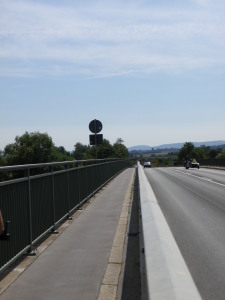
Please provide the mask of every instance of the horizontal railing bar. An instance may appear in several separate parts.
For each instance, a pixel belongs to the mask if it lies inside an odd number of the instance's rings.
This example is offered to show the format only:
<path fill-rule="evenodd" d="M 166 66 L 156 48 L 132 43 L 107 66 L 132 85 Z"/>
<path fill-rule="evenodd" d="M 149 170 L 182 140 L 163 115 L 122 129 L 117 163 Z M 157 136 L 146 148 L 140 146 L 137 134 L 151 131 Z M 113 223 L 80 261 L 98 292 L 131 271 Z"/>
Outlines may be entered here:
<path fill-rule="evenodd" d="M 8 166 L 0 167 L 0 171 L 7 171 L 20 170 L 38 168 L 54 166 L 67 165 L 81 163 L 98 162 L 107 162 L 120 160 L 122 159 L 115 158 L 111 158 L 109 159 L 100 159 L 94 160 L 96 159 L 84 160 L 78 160 L 70 161 L 56 162 L 46 163 L 34 164 L 16 165 L 12 166 Z"/>
<path fill-rule="evenodd" d="M 0 182 L 0 186 L 9 185 L 7 184 L 12 184 L 20 182 L 27 181 L 29 177 L 27 176 L 25 176 L 25 177 L 13 179 L 5 181 Z M 94 165 L 78 166 L 73 168 L 61 170 L 54 171 L 53 173 L 54 175 L 57 174 L 66 173 L 67 171 L 70 172 L 74 171 L 76 169 L 89 168 L 96 164 L 92 164 Z M 24 165 L 25 166 L 29 166 L 28 168 L 24 168 L 18 169 L 23 165 L 13 166 L 15 167 L 19 167 L 16 169 L 11 168 L 12 166 L 4 167 L 0 167 L 0 171 L 4 171 L 21 170 L 21 169 L 25 170 L 30 169 L 30 166 L 37 166 L 35 164 L 33 165 Z M 51 170 L 50 172 L 33 175 L 30 176 L 30 179 L 35 179 L 43 177 L 52 175 L 52 174 Z M 107 164 L 108 163 L 109 165 L 111 161 L 106 161 L 102 159 L 103 163 Z M 47 164 L 49 166 L 53 166 L 56 164 L 52 163 L 54 164 Z M 78 162 L 87 162 L 83 160 L 81 161 L 75 161 Z M 89 160 L 88 162 L 96 161 L 96 160 Z M 43 166 L 43 164 L 38 164 L 40 165 L 39 167 Z M 3 169 L 6 168 L 8 169 Z M 46 164 L 44 165 L 46 166 Z"/>

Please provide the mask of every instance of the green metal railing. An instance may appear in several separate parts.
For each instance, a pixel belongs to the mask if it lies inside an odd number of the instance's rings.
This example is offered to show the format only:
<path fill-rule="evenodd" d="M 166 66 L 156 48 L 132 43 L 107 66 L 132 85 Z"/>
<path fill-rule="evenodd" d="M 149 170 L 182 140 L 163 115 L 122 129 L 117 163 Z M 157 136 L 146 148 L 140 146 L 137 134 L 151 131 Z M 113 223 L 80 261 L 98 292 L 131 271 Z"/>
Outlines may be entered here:
<path fill-rule="evenodd" d="M 113 177 L 126 168 L 131 166 L 129 160 L 110 160 L 97 160 L 79 161 L 56 163 L 2 167 L 0 169 L 0 174 L 5 171 L 12 175 L 12 172 L 18 172 L 21 176 L 18 178 L 0 182 L 0 208 L 3 215 L 4 221 L 10 220 L 10 241 L 0 241 L 0 272 L 1 272 L 24 253 L 28 253 L 34 250 L 36 243 L 45 235 L 49 232 L 54 231 L 61 222 L 67 218 L 86 201 L 92 196 Z M 32 175 L 35 173 L 40 173 L 40 169 L 46 172 L 36 175 Z M 25 174 L 22 178 L 21 174 Z"/>
<path fill-rule="evenodd" d="M 225 167 L 225 159 L 205 159 L 203 160 L 199 160 L 200 166 L 206 166 L 221 167 Z"/>

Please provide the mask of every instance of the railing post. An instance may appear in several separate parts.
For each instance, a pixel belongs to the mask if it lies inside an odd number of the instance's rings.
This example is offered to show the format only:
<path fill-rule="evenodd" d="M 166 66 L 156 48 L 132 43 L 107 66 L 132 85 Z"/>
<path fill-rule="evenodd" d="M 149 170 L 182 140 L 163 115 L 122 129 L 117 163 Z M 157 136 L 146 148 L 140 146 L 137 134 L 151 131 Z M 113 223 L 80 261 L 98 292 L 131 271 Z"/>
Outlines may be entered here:
<path fill-rule="evenodd" d="M 81 191 L 80 182 L 80 169 L 79 164 L 77 168 L 78 168 L 77 171 L 78 169 L 78 174 L 77 179 L 78 177 L 77 181 L 78 179 L 78 194 L 79 200 L 78 198 L 79 202 L 79 206 L 80 206 L 81 198 L 81 193 L 80 189 Z"/>
<path fill-rule="evenodd" d="M 88 197 L 89 193 L 88 184 L 88 170 L 89 170 L 87 166 L 87 164 L 85 168 L 86 170 L 85 174 L 86 172 L 86 184 L 85 182 L 86 188 L 86 193 L 85 197 Z"/>
<path fill-rule="evenodd" d="M 58 233 L 58 231 L 56 229 L 56 224 L 55 209 L 55 197 L 54 182 L 54 171 L 53 167 L 54 167 L 52 164 L 51 169 L 52 185 L 52 207 L 53 227 L 52 232 L 54 233 Z"/>
<path fill-rule="evenodd" d="M 69 192 L 70 194 L 69 178 L 68 163 L 66 166 L 67 181 L 67 195 L 68 209 L 68 219 L 71 220 L 73 219 L 71 215 L 70 217 L 70 197 Z"/>
<path fill-rule="evenodd" d="M 30 172 L 30 168 L 27 169 L 28 177 L 28 217 L 29 231 L 28 235 L 29 234 L 28 238 L 29 238 L 30 249 L 28 251 L 29 254 L 32 255 L 36 255 L 36 251 L 34 247 L 33 246 L 32 229 L 32 211 L 31 194 L 31 189 Z"/>

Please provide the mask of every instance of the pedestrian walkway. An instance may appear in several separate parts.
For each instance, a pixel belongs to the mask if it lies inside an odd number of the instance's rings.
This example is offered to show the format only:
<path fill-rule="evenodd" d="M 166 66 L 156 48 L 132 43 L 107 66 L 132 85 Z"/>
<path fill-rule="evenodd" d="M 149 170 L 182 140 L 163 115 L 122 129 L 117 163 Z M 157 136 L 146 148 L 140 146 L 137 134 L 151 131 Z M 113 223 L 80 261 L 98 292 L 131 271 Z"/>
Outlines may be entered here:
<path fill-rule="evenodd" d="M 32 262 L 24 271 L 24 262 L 17 266 L 15 271 L 21 273 L 12 283 L 0 296 L 0 300 L 63 300 L 74 300 L 115 299 L 118 292 L 119 280 L 123 266 L 123 258 L 125 247 L 127 225 L 129 221 L 129 213 L 131 201 L 131 194 L 134 177 L 135 168 L 131 168 L 125 170 L 116 177 L 94 197 L 89 205 L 79 213 L 75 213 L 75 217 L 73 221 L 67 221 L 67 224 L 62 226 L 61 233 L 52 237 L 53 241 L 44 243 L 44 245 L 40 245 L 39 249 L 45 250 L 35 258 L 31 257 Z M 0 288 L 4 289 L 7 280 L 0 282 Z"/>

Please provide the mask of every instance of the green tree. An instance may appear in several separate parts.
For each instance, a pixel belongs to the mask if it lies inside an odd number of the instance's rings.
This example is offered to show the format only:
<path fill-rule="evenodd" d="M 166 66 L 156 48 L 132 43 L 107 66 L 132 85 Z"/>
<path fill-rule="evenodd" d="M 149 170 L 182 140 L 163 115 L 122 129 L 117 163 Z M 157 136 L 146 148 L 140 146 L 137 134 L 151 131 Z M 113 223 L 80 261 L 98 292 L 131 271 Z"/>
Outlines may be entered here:
<path fill-rule="evenodd" d="M 0 151 L 0 166 L 4 166 L 5 164 L 4 152 L 1 150 Z"/>
<path fill-rule="evenodd" d="M 125 141 L 121 138 L 117 138 L 117 139 L 116 143 L 119 144 L 123 144 L 124 142 Z"/>
<path fill-rule="evenodd" d="M 225 159 L 225 149 L 224 149 L 219 153 L 217 154 L 216 159 Z"/>
<path fill-rule="evenodd" d="M 207 147 L 203 145 L 204 146 L 197 147 L 199 148 L 194 148 L 193 152 L 192 150 L 192 154 L 191 158 L 195 158 L 197 161 L 202 159 L 206 159 L 209 158 L 210 148 L 211 147 Z"/>
<path fill-rule="evenodd" d="M 179 150 L 178 155 L 179 160 L 182 161 L 187 155 L 191 158 L 194 156 L 192 155 L 196 153 L 194 153 L 195 148 L 194 144 L 191 142 L 188 142 L 184 143 L 183 147 Z"/>
<path fill-rule="evenodd" d="M 95 154 L 96 148 L 97 146 L 97 158 L 99 159 L 112 158 L 114 153 L 113 150 L 113 148 L 109 141 L 107 139 L 103 139 L 103 143 L 99 145 L 91 147 L 91 154 L 93 158 L 95 158 Z"/>
<path fill-rule="evenodd" d="M 52 141 L 51 137 L 49 137 L 47 133 L 32 132 L 32 133 L 25 132 L 22 136 L 16 136 L 15 143 L 9 144 L 5 147 L 4 152 L 5 158 L 7 165 L 29 164 L 42 163 L 50 162 L 58 160 L 57 151 Z"/>
<path fill-rule="evenodd" d="M 56 161 L 65 161 L 74 160 L 74 158 L 70 152 L 66 150 L 63 146 L 58 146 L 60 147 L 55 147 L 56 153 L 55 152 L 56 156 Z"/>
<path fill-rule="evenodd" d="M 218 149 L 213 148 L 211 150 L 210 148 L 209 157 L 209 158 L 214 159 L 222 152 L 222 148 L 216 148 Z"/>
<path fill-rule="evenodd" d="M 84 160 L 93 158 L 90 152 L 91 152 L 90 146 L 84 145 L 83 144 L 78 142 L 74 145 L 75 151 L 74 149 L 73 155 L 76 160 Z"/>
<path fill-rule="evenodd" d="M 114 157 L 119 158 L 127 158 L 129 155 L 128 149 L 126 147 L 123 143 L 124 141 L 120 138 L 118 138 L 116 142 L 116 143 L 113 144 L 113 147 Z"/>

